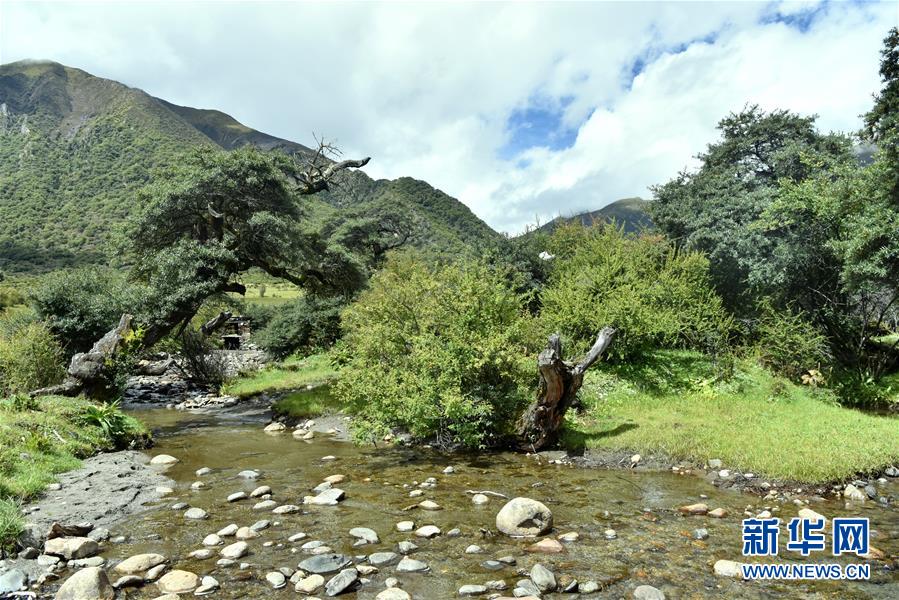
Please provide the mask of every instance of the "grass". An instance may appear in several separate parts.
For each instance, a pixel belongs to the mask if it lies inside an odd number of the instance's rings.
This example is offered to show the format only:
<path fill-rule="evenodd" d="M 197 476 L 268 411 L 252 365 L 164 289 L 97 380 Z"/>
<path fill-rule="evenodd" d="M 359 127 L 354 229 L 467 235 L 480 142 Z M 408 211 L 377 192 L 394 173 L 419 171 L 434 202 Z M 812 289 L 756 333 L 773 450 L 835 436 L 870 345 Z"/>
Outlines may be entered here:
<path fill-rule="evenodd" d="M 899 461 L 899 418 L 878 416 L 839 406 L 830 391 L 797 385 L 773 375 L 748 360 L 737 361 L 735 376 L 727 382 L 715 382 L 715 365 L 701 354 L 681 351 L 657 351 L 643 365 L 620 367 L 605 365 L 588 373 L 582 395 L 587 410 L 569 419 L 563 442 L 570 446 L 665 455 L 674 460 L 706 461 L 718 457 L 728 466 L 774 478 L 816 483 L 845 479 L 858 472 L 876 472 Z"/>
<path fill-rule="evenodd" d="M 82 398 L 44 397 L 35 399 L 20 396 L 0 400 L 0 547 L 10 546 L 20 531 L 22 523 L 18 507 L 41 493 L 48 484 L 54 482 L 57 474 L 80 466 L 80 459 L 104 450 L 110 450 L 125 446 L 133 440 L 145 441 L 148 434 L 142 423 L 118 412 L 111 420 L 116 425 L 112 430 L 96 420 L 97 407 Z"/>
<path fill-rule="evenodd" d="M 263 393 L 281 392 L 300 389 L 311 385 L 316 386 L 327 382 L 335 378 L 337 374 L 336 370 L 327 354 L 316 354 L 305 358 L 293 357 L 264 369 L 241 377 L 228 382 L 222 387 L 222 393 L 243 398 Z"/>
<path fill-rule="evenodd" d="M 286 303 L 296 299 L 302 294 L 302 290 L 294 285 L 281 283 L 246 283 L 246 294 L 242 296 L 233 293 L 232 297 L 240 299 L 247 303 L 261 305 L 278 305 Z M 263 284 L 265 290 L 264 295 L 261 293 Z"/>
<path fill-rule="evenodd" d="M 328 386 L 321 386 L 313 389 L 294 392 L 280 399 L 272 405 L 272 409 L 275 413 L 297 419 L 306 418 L 313 418 L 323 414 L 331 414 L 343 410 L 344 406 L 333 397 Z"/>

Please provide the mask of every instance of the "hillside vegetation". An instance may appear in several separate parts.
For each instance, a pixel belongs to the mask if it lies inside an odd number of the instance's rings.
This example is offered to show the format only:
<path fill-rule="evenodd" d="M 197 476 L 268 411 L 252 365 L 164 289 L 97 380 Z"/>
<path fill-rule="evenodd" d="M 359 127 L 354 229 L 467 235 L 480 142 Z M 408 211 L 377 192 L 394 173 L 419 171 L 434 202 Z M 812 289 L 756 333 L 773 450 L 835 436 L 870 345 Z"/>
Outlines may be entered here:
<path fill-rule="evenodd" d="M 251 144 L 265 150 L 299 153 L 309 152 L 308 147 L 248 128 L 223 112 L 178 106 L 117 82 L 96 77 L 81 70 L 50 62 L 23 61 L 0 66 L 0 268 L 10 273 L 41 272 L 74 265 L 115 263 L 116 236 L 125 222 L 141 210 L 138 193 L 160 170 L 179 164 L 186 152 L 205 147 L 231 150 Z M 416 227 L 411 243 L 456 252 L 496 241 L 500 237 L 460 202 L 424 182 L 408 179 L 374 181 L 362 172 L 345 176 L 334 189 L 321 195 L 322 207 L 353 208 L 359 213 L 376 212 L 386 204 L 405 211 Z"/>

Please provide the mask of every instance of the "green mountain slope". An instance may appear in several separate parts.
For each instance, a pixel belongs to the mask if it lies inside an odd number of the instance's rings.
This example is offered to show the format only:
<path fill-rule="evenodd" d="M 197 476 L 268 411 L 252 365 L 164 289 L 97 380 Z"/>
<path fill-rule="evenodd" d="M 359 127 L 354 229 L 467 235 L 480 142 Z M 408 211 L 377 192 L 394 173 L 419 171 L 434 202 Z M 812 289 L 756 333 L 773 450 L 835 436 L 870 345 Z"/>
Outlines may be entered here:
<path fill-rule="evenodd" d="M 81 70 L 46 61 L 23 61 L 0 66 L 0 268 L 9 272 L 44 271 L 77 264 L 108 262 L 114 251 L 115 238 L 125 220 L 139 210 L 136 192 L 161 168 L 175 163 L 183 153 L 200 146 L 219 147 L 228 150 L 249 144 L 268 150 L 296 153 L 309 152 L 306 146 L 257 131 L 218 111 L 178 106 L 117 82 L 96 77 Z M 416 225 L 416 243 L 454 251 L 497 240 L 499 236 L 460 202 L 425 183 L 406 178 L 390 181 L 375 181 L 360 171 L 346 175 L 337 188 L 319 198 L 336 209 L 374 210 L 385 203 L 404 209 Z"/>
<path fill-rule="evenodd" d="M 625 232 L 633 233 L 652 228 L 653 224 L 646 210 L 650 201 L 636 197 L 618 200 L 599 210 L 590 211 L 567 217 L 560 216 L 534 230 L 549 233 L 562 224 L 580 223 L 586 227 L 598 222 L 615 222 L 619 227 L 624 226 Z"/>

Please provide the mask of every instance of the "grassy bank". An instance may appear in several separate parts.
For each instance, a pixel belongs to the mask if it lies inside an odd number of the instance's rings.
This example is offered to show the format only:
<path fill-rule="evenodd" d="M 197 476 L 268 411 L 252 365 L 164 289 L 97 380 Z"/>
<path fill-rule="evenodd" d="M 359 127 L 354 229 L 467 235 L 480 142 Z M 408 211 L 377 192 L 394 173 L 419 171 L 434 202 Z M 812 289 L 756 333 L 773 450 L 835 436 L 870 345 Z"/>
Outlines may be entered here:
<path fill-rule="evenodd" d="M 705 461 L 717 457 L 729 466 L 775 478 L 809 482 L 822 482 L 846 478 L 858 472 L 875 472 L 899 461 L 899 418 L 867 414 L 837 405 L 830 391 L 800 386 L 773 375 L 749 361 L 738 361 L 733 379 L 716 383 L 714 365 L 707 357 L 695 352 L 658 351 L 641 365 L 612 367 L 608 364 L 589 372 L 581 395 L 587 410 L 571 417 L 563 443 L 572 446 L 664 454 L 675 460 Z"/>
<path fill-rule="evenodd" d="M 134 440 L 146 441 L 148 432 L 140 422 L 123 414 L 113 407 L 99 407 L 81 398 L 43 397 L 35 399 L 19 396 L 0 400 L 0 546 L 9 546 L 21 530 L 22 522 L 19 510 L 20 504 L 37 496 L 47 485 L 55 480 L 55 474 L 79 467 L 80 459 L 102 451 L 124 447 Z"/>
<path fill-rule="evenodd" d="M 222 388 L 222 393 L 243 398 L 263 393 L 274 393 L 300 389 L 310 385 L 315 386 L 325 383 L 335 378 L 337 373 L 327 354 L 318 354 L 303 358 L 297 358 L 293 357 L 281 362 L 271 365 L 264 369 L 233 380 L 226 383 Z"/>

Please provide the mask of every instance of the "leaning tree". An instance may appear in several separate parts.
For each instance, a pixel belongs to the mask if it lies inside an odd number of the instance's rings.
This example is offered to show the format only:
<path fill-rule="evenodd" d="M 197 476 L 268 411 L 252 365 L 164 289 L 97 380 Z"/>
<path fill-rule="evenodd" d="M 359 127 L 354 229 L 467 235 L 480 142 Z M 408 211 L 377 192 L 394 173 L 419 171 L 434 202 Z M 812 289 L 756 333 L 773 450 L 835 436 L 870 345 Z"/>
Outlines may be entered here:
<path fill-rule="evenodd" d="M 364 267 L 357 261 L 349 260 L 347 249 L 304 223 L 304 208 L 296 198 L 328 190 L 343 171 L 364 166 L 370 159 L 334 161 L 334 148 L 323 141 L 315 152 L 292 157 L 277 153 L 267 153 L 248 147 L 229 152 L 201 149 L 141 192 L 139 199 L 146 209 L 129 225 L 127 254 L 133 262 L 132 277 L 146 289 L 141 306 L 135 308 L 135 315 L 123 315 L 119 324 L 86 352 L 73 356 L 66 381 L 58 387 L 34 392 L 103 397 L 115 392 L 113 367 L 121 356 L 153 345 L 171 332 L 182 332 L 208 298 L 225 292 L 246 293 L 237 276 L 254 267 L 314 292 L 339 292 L 364 280 L 364 274 L 351 272 Z"/>

